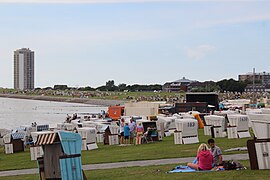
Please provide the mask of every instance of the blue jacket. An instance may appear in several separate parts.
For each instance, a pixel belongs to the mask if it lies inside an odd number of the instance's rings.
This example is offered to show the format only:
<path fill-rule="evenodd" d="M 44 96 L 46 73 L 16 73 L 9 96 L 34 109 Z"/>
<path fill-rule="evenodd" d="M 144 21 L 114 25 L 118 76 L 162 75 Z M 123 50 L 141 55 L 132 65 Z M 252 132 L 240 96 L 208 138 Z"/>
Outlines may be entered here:
<path fill-rule="evenodd" d="M 130 129 L 128 125 L 125 125 L 124 128 L 124 136 L 130 136 Z"/>

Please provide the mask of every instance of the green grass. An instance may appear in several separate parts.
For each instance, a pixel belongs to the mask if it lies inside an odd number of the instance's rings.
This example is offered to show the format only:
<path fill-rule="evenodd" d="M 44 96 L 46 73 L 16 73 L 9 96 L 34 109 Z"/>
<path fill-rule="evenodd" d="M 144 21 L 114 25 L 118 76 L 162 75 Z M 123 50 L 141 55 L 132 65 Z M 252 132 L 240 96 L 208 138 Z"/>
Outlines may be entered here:
<path fill-rule="evenodd" d="M 30 161 L 30 153 L 29 148 L 26 148 L 25 152 L 16 153 L 12 154 L 4 154 L 4 149 L 2 146 L 0 149 L 0 171 L 7 170 L 16 169 L 20 169 L 35 168 L 37 167 L 37 163 L 34 161 Z"/>
<path fill-rule="evenodd" d="M 196 155 L 198 144 L 182 145 L 174 145 L 174 138 L 175 137 L 171 136 L 166 138 L 161 142 L 156 142 L 151 144 L 147 144 L 138 146 L 129 146 L 125 147 L 111 146 L 105 146 L 101 145 L 99 150 L 90 151 L 83 151 L 83 164 L 94 163 L 101 163 L 116 162 L 136 160 L 162 159 L 167 158 L 192 157 Z M 216 140 L 217 144 L 220 148 L 224 150 L 229 148 L 242 147 L 246 146 L 247 139 L 237 139 L 217 138 Z M 200 142 L 206 142 L 210 136 L 203 136 L 203 130 L 199 130 L 199 138 Z M 239 152 L 230 152 L 232 153 L 223 153 L 226 154 L 234 154 Z M 241 152 L 239 153 L 247 153 L 245 152 Z"/>
<path fill-rule="evenodd" d="M 93 97 L 94 99 L 98 98 L 99 99 L 110 99 L 121 100 L 125 100 L 129 97 L 134 97 L 132 98 L 136 99 L 140 97 L 144 97 L 148 98 L 152 96 L 155 97 L 179 97 L 184 96 L 184 93 L 164 92 L 108 92 L 111 94 L 107 96 L 97 97 Z"/>
<path fill-rule="evenodd" d="M 87 93 L 91 93 L 96 95 L 92 97 L 90 96 L 87 98 L 92 99 L 96 99 L 115 100 L 130 100 L 145 97 L 143 98 L 156 97 L 168 98 L 173 97 L 182 97 L 186 94 L 185 93 L 177 92 L 178 93 L 172 92 L 107 92 L 101 91 L 102 96 L 98 96 L 99 92 L 93 91 L 95 92 L 84 92 Z M 70 96 L 49 95 L 49 94 L 45 96 L 54 97 L 58 97 L 69 98 L 73 98 Z M 36 94 L 32 94 L 30 95 L 34 95 Z M 79 97 L 74 97 L 77 98 Z M 133 99 L 130 99 L 131 98 Z"/>
<path fill-rule="evenodd" d="M 191 157 L 195 156 L 199 144 L 181 145 L 175 145 L 173 136 L 167 137 L 162 141 L 137 146 L 128 146 L 124 147 L 116 146 L 111 146 L 99 144 L 99 149 L 91 151 L 82 151 L 82 160 L 83 164 L 91 164 L 102 163 L 119 162 L 141 160 L 146 160 L 159 159 L 170 158 Z M 6 170 L 19 169 L 35 168 L 37 166 L 35 161 L 30 161 L 30 153 L 28 147 L 25 152 L 10 154 L 8 155 L 4 154 L 3 146 L 0 149 L 0 171 Z M 217 145 L 223 150 L 231 148 L 242 147 L 246 146 L 247 139 L 237 139 L 217 138 L 216 141 Z M 206 142 L 210 136 L 204 136 L 202 128 L 199 131 L 199 138 L 200 142 Z M 231 152 L 229 153 L 224 153 L 224 154 L 247 153 L 245 152 Z"/>
<path fill-rule="evenodd" d="M 115 92 L 99 91 L 101 92 L 93 91 L 78 91 L 77 90 L 78 94 L 75 98 L 79 98 L 80 97 L 80 93 L 84 93 L 86 94 L 90 93 L 94 95 L 93 97 L 89 96 L 90 99 L 97 99 L 116 100 L 126 100 L 131 97 L 134 99 L 136 99 L 139 97 L 143 97 L 147 98 L 152 97 L 160 97 L 164 98 L 177 97 L 182 97 L 186 94 L 185 93 L 179 92 Z M 48 91 L 49 94 L 44 94 L 46 96 L 53 97 L 72 98 L 72 96 L 69 96 L 53 95 L 49 93 L 56 92 L 58 91 Z M 7 93 L 14 92 L 17 90 L 11 89 L 0 89 L 0 93 Z M 25 95 L 32 96 L 41 95 L 36 92 L 30 92 L 27 94 L 22 94 Z M 73 90 L 69 90 L 71 91 L 64 91 L 67 92 L 73 92 Z"/>
<path fill-rule="evenodd" d="M 161 165 L 157 166 L 139 167 L 133 167 L 101 170 L 85 171 L 87 178 L 92 180 L 95 179 L 124 179 L 134 180 L 139 179 L 146 179 L 150 180 L 163 179 L 221 179 L 257 179 L 255 180 L 264 179 L 268 179 L 270 174 L 270 170 L 249 170 L 233 171 L 213 172 L 209 172 L 187 173 L 179 173 L 167 174 L 166 172 L 174 168 L 176 165 Z M 6 177 L 0 177 L 0 180 L 11 180 L 15 179 L 20 180 L 40 179 L 36 173 L 35 175 L 14 176 Z M 240 161 L 243 165 L 249 168 L 249 161 Z"/>
<path fill-rule="evenodd" d="M 214 179 L 267 179 L 270 174 L 270 170 L 264 171 L 261 170 L 259 171 L 244 170 L 238 171 L 211 172 L 185 173 L 180 173 L 166 174 L 166 172 L 170 170 L 177 165 L 162 165 L 160 166 L 137 167 L 122 168 L 105 170 L 86 171 L 86 176 L 90 179 L 146 179 L 150 180 L 161 179 Z M 249 165 L 249 161 L 241 161 L 247 168 Z"/>

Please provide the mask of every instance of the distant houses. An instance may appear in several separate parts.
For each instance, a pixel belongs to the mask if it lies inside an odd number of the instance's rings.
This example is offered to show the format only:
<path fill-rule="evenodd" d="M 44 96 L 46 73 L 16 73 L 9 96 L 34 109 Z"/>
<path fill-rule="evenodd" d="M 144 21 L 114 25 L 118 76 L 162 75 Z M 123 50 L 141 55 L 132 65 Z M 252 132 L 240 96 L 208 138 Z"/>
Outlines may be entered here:
<path fill-rule="evenodd" d="M 245 89 L 245 92 L 270 92 L 270 84 L 254 84 L 254 88 L 253 89 L 253 84 L 248 84 Z"/>
<path fill-rule="evenodd" d="M 186 79 L 184 76 L 183 78 L 172 82 L 166 82 L 163 86 L 162 88 L 164 92 L 188 92 L 207 91 L 207 87 L 215 87 L 216 85 L 217 84 L 213 81 L 212 81 L 198 82 L 200 81 Z M 209 91 L 211 91 L 210 88 Z"/>
<path fill-rule="evenodd" d="M 270 73 L 262 72 L 260 73 L 250 73 L 242 74 L 238 76 L 239 80 L 240 81 L 244 81 L 249 82 L 249 85 L 248 83 L 245 89 L 245 92 L 270 92 Z M 255 84 L 253 85 L 252 83 L 254 79 Z"/>
<path fill-rule="evenodd" d="M 242 74 L 238 76 L 240 82 L 241 81 L 247 81 L 252 82 L 254 78 L 255 82 L 259 82 L 263 84 L 270 84 L 270 73 L 263 72 L 259 73 L 254 73 L 254 74 L 250 72 L 251 73 Z"/>
<path fill-rule="evenodd" d="M 162 91 L 169 92 L 181 92 L 179 91 L 187 92 L 188 90 L 189 85 L 193 82 L 195 82 L 195 81 L 187 79 L 184 76 L 183 78 L 172 82 L 167 82 L 163 85 L 162 89 L 164 90 Z"/>
<path fill-rule="evenodd" d="M 252 73 L 240 74 L 238 77 L 238 81 L 233 79 L 226 80 L 226 79 L 217 82 L 211 81 L 200 82 L 195 80 L 190 80 L 184 77 L 181 79 L 174 81 L 170 82 L 166 82 L 162 87 L 163 92 L 217 92 L 221 91 L 238 92 L 254 92 L 263 93 L 265 92 L 270 93 L 270 73 L 264 72 L 260 72 L 262 73 Z M 253 82 L 254 80 L 254 84 L 253 86 Z"/>

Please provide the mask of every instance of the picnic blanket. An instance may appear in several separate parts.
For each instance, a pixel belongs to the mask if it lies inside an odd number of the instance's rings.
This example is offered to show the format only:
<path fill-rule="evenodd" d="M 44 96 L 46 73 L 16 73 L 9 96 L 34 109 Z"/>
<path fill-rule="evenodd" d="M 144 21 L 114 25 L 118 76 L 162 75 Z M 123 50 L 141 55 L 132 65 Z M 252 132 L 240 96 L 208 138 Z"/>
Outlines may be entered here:
<path fill-rule="evenodd" d="M 201 170 L 199 171 L 191 168 L 187 166 L 180 165 L 178 166 L 177 166 L 173 169 L 170 171 L 167 172 L 170 173 L 181 173 L 196 172 L 209 172 L 218 171 L 222 171 L 225 169 L 222 167 L 214 168 L 211 170 Z"/>

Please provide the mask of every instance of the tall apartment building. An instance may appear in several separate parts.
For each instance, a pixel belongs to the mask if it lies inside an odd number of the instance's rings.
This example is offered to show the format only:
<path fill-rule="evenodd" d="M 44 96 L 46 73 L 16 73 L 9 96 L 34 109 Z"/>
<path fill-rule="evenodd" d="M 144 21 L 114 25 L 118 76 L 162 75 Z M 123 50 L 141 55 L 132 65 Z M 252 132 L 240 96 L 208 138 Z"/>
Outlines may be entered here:
<path fill-rule="evenodd" d="M 263 85 L 264 84 L 270 84 L 270 73 L 262 72 L 263 73 L 258 73 L 252 74 L 254 73 L 249 73 L 241 75 L 239 75 L 239 81 L 243 81 L 247 80 L 251 82 L 253 81 L 253 77 L 255 76 L 255 81 L 261 81 Z"/>
<path fill-rule="evenodd" d="M 24 48 L 14 51 L 14 89 L 18 89 L 22 90 L 29 89 L 34 89 L 34 51 L 32 51 L 28 48 Z"/>

